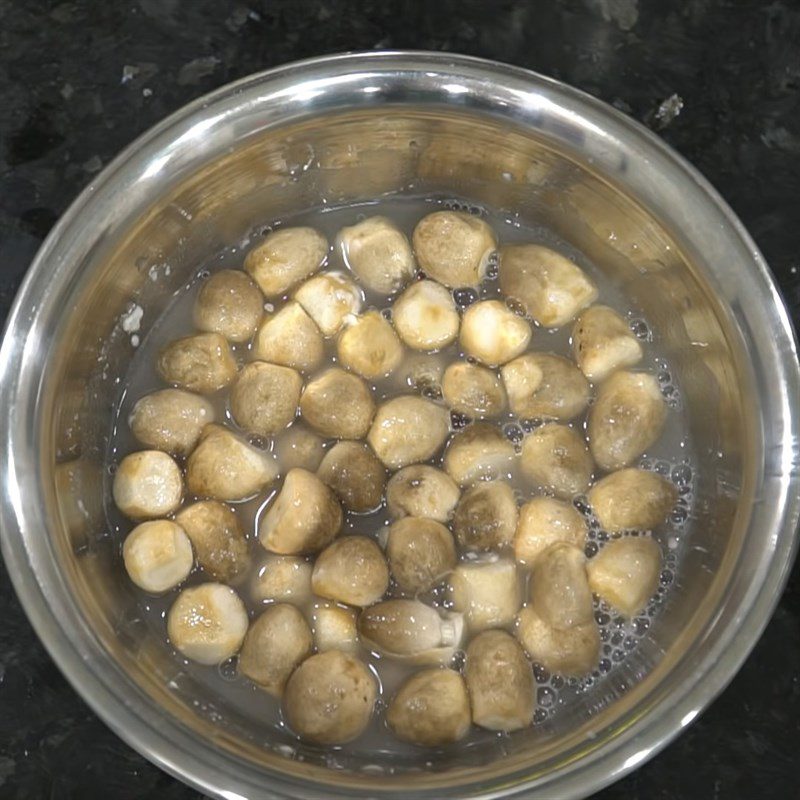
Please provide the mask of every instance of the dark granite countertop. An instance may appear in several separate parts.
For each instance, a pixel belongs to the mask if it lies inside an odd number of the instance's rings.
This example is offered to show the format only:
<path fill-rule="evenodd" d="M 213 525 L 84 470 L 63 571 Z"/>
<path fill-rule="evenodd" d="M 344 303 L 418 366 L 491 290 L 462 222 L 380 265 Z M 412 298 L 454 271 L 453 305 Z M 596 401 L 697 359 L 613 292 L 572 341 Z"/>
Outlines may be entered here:
<path fill-rule="evenodd" d="M 766 3 L 753 0 L 562 0 L 353 2 L 349 0 L 256 0 L 231 4 L 216 0 L 0 0 L 0 316 L 5 317 L 22 275 L 46 233 L 84 184 L 133 138 L 194 97 L 241 76 L 294 59 L 351 49 L 412 48 L 455 51 L 508 61 L 563 80 L 587 91 L 651 126 L 706 175 L 739 214 L 770 262 L 797 324 L 800 320 L 800 4 L 787 0 Z M 800 571 L 796 568 L 775 616 L 738 677 L 694 725 L 653 761 L 597 796 L 603 800 L 709 798 L 779 800 L 797 795 L 800 772 Z M 0 798 L 191 798 L 200 796 L 157 769 L 111 734 L 68 685 L 33 634 L 2 571 L 0 601 Z"/>

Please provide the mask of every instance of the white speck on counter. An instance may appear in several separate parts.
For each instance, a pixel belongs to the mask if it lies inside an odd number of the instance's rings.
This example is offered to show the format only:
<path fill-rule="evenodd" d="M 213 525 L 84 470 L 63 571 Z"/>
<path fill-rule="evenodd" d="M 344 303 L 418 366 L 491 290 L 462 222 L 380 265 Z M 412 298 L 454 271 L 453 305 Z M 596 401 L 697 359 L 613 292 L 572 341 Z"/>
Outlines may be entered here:
<path fill-rule="evenodd" d="M 120 325 L 123 331 L 127 333 L 132 333 L 138 331 L 140 328 L 141 321 L 144 313 L 142 307 L 134 303 L 128 310 L 127 312 L 120 317 Z"/>

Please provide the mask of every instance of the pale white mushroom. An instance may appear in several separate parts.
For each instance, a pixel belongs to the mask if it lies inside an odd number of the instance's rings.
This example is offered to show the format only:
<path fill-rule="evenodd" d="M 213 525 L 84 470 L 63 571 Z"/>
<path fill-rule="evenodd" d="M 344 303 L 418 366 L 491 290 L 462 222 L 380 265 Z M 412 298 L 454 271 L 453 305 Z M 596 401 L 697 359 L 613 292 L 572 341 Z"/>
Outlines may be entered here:
<path fill-rule="evenodd" d="M 667 410 L 657 379 L 651 374 L 620 371 L 610 376 L 599 388 L 595 402 L 589 412 L 587 430 L 590 449 L 595 460 L 602 469 L 610 471 L 628 466 L 632 463 L 657 441 L 663 431 Z"/>
<path fill-rule="evenodd" d="M 478 285 L 486 272 L 488 260 L 496 247 L 497 240 L 490 226 L 478 217 L 466 213 L 453 211 L 439 211 L 426 215 L 417 225 L 413 233 L 413 247 L 420 267 L 428 276 L 450 288 Z"/>
<path fill-rule="evenodd" d="M 231 415 L 235 423 L 246 432 L 265 437 L 274 434 L 290 425 L 296 416 L 303 380 L 296 370 L 286 367 L 259 361 L 254 361 L 244 366 L 231 387 L 229 399 Z"/>
<path fill-rule="evenodd" d="M 315 594 L 321 597 L 354 606 L 364 607 L 373 604 L 382 598 L 389 586 L 389 570 L 383 552 L 373 540 L 365 536 L 352 535 L 338 538 L 320 552 L 314 564 L 312 575 L 312 588 Z"/>
<path fill-rule="evenodd" d="M 550 672 L 571 676 L 581 676 L 590 672 L 598 662 L 600 649 L 600 639 L 598 627 L 594 621 L 562 630 L 556 629 L 547 624 L 532 607 L 524 607 L 517 617 L 516 635 L 530 658 Z"/>
<path fill-rule="evenodd" d="M 655 528 L 666 520 L 677 499 L 677 492 L 674 485 L 656 473 L 634 468 L 628 468 L 610 474 L 594 484 L 587 494 L 590 503 L 601 525 L 606 531 L 613 533 L 628 529 L 638 529 L 645 530 Z"/>
<path fill-rule="evenodd" d="M 324 263 L 329 251 L 328 242 L 322 234 L 310 227 L 291 227 L 279 229 L 271 233 L 247 254 L 243 267 L 253 278 L 263 293 L 268 297 L 277 297 L 283 295 L 294 286 L 319 269 Z"/>
<path fill-rule="evenodd" d="M 593 303 L 598 294 L 597 288 L 584 272 L 569 259 L 557 252 L 541 245 L 528 244 L 504 246 L 500 251 L 499 281 L 501 289 L 506 296 L 519 302 L 536 322 L 547 328 L 557 328 L 572 320 L 580 311 Z"/>
<path fill-rule="evenodd" d="M 343 441 L 333 446 L 324 457 L 316 473 L 338 496 L 345 508 L 356 513 L 362 513 L 374 510 L 381 505 L 386 484 L 386 471 L 382 463 L 367 445 L 361 442 Z"/>
<path fill-rule="evenodd" d="M 123 545 L 123 558 L 126 571 L 133 582 L 145 591 L 155 594 L 161 593 L 175 587 L 187 578 L 193 566 L 194 558 L 191 542 L 181 526 L 169 520 L 156 520 L 141 523 L 134 528 L 126 538 Z"/>
<path fill-rule="evenodd" d="M 279 473 L 274 456 L 249 444 L 231 431 L 219 425 L 208 425 L 203 431 L 200 443 L 188 458 L 186 470 L 187 486 L 194 495 L 224 501 L 242 500 L 255 494 L 274 481 Z"/>
<path fill-rule="evenodd" d="M 250 625 L 240 651 L 238 661 L 239 671 L 273 696 L 280 697 L 291 674 L 300 663 L 312 654 L 313 638 L 311 630 L 303 615 L 294 605 L 279 603 L 269 607 Z"/>
<path fill-rule="evenodd" d="M 470 632 L 474 633 L 489 628 L 509 626 L 513 621 L 522 604 L 522 589 L 516 565 L 512 560 L 492 558 L 460 563 L 451 574 L 448 582 L 450 595 L 455 610 L 463 613 Z"/>
<path fill-rule="evenodd" d="M 459 489 L 451 477 L 439 469 L 426 465 L 411 465 L 400 470 L 389 479 L 386 489 L 386 500 L 388 512 L 392 518 L 396 519 L 406 516 L 430 518 L 444 523 L 451 517 L 460 495 Z"/>
<path fill-rule="evenodd" d="M 250 561 L 247 542 L 236 512 L 228 506 L 213 500 L 196 502 L 180 510 L 174 519 L 183 529 L 191 541 L 199 565 L 210 578 L 226 583 L 230 583 L 248 568 Z"/>
<path fill-rule="evenodd" d="M 253 342 L 252 353 L 257 359 L 292 368 L 308 373 L 317 368 L 324 358 L 324 342 L 322 334 L 313 319 L 307 314 L 299 303 L 290 301 L 275 313 L 267 316 L 258 329 Z"/>
<path fill-rule="evenodd" d="M 392 326 L 378 311 L 372 310 L 346 320 L 344 328 L 340 334 L 337 343 L 337 351 L 342 365 L 367 379 L 373 379 L 387 376 L 397 368 L 403 357 L 403 347 Z"/>
<path fill-rule="evenodd" d="M 360 439 L 367 434 L 375 414 L 375 405 L 368 387 L 362 379 L 339 368 L 334 367 L 327 370 L 306 385 L 300 400 L 301 413 L 306 422 L 317 432 L 326 437 L 348 439 Z"/>
<path fill-rule="evenodd" d="M 206 280 L 197 296 L 193 312 L 194 325 L 201 331 L 222 334 L 228 341 L 240 343 L 249 341 L 255 332 L 263 314 L 264 298 L 260 290 L 245 272 L 238 270 L 223 270 L 216 273 Z"/>
<path fill-rule="evenodd" d="M 520 459 L 520 466 L 525 477 L 559 497 L 568 499 L 587 490 L 591 482 L 594 466 L 585 439 L 574 429 L 558 423 L 547 423 L 528 434 L 523 441 Z"/>
<path fill-rule="evenodd" d="M 327 272 L 311 278 L 300 286 L 294 293 L 294 299 L 299 303 L 325 336 L 333 336 L 341 329 L 347 316 L 358 314 L 363 302 L 363 291 L 345 275 L 338 272 Z"/>
<path fill-rule="evenodd" d="M 470 305 L 464 313 L 461 326 L 459 341 L 466 354 L 491 367 L 499 366 L 519 356 L 525 351 L 532 337 L 532 330 L 530 324 L 512 311 L 503 302 L 496 300 L 485 300 Z"/>
<path fill-rule="evenodd" d="M 591 391 L 588 381 L 572 362 L 560 356 L 539 352 L 525 354 L 505 365 L 501 371 L 511 410 L 516 415 L 523 418 L 553 419 L 566 422 L 581 414 L 589 404 Z"/>
<path fill-rule="evenodd" d="M 594 305 L 584 311 L 577 319 L 572 331 L 572 349 L 576 363 L 587 378 L 596 383 L 602 381 L 615 370 L 631 366 L 639 362 L 643 355 L 642 347 L 624 318 L 611 308 L 601 305 Z"/>
<path fill-rule="evenodd" d="M 587 565 L 589 584 L 593 591 L 615 609 L 630 618 L 642 610 L 657 589 L 661 567 L 661 551 L 659 545 L 652 538 L 643 536 L 633 537 L 629 536 L 607 542 L 600 551 Z"/>
<path fill-rule="evenodd" d="M 253 582 L 252 595 L 257 601 L 282 602 L 303 605 L 311 598 L 312 592 L 311 586 L 312 564 L 302 557 L 285 555 L 270 554 L 261 562 Z"/>
<path fill-rule="evenodd" d="M 524 728 L 531 724 L 536 704 L 536 689 L 532 667 L 518 641 L 507 632 L 500 630 L 487 630 L 477 635 L 470 643 L 466 652 L 465 678 L 470 697 L 472 722 L 488 730 L 508 732 Z"/>
<path fill-rule="evenodd" d="M 214 407 L 209 401 L 198 395 L 178 389 L 164 389 L 144 396 L 136 402 L 129 416 L 128 423 L 131 431 L 138 441 L 147 447 L 179 455 L 187 455 L 196 445 L 204 426 L 215 421 Z"/>
<path fill-rule="evenodd" d="M 275 446 L 278 462 L 283 472 L 298 467 L 314 472 L 317 470 L 325 454 L 324 443 L 321 438 L 301 425 L 296 423 L 276 437 Z"/>
<path fill-rule="evenodd" d="M 287 473 L 281 490 L 259 523 L 259 540 L 266 550 L 279 554 L 292 555 L 318 552 L 328 545 L 338 533 L 342 523 L 342 510 L 333 492 L 315 474 L 296 467 Z"/>
<path fill-rule="evenodd" d="M 538 556 L 532 571 L 530 597 L 532 606 L 540 617 L 551 627 L 561 630 L 590 623 L 593 619 L 592 593 L 590 589 L 586 572 L 586 560 L 582 549 L 562 542 L 552 545 Z"/>
<path fill-rule="evenodd" d="M 453 520 L 453 530 L 460 546 L 472 550 L 500 550 L 510 545 L 514 537 L 518 518 L 518 511 L 513 489 L 506 481 L 494 480 L 489 482 L 482 482 L 467 490 L 458 503 Z"/>
<path fill-rule="evenodd" d="M 506 405 L 505 391 L 500 380 L 493 371 L 484 367 L 466 362 L 455 362 L 446 369 L 442 383 L 442 389 L 444 400 L 452 410 L 475 418 L 487 418 L 499 416 L 505 409 Z"/>
<path fill-rule="evenodd" d="M 458 335 L 460 318 L 451 293 L 440 284 L 430 280 L 423 280 L 412 283 L 394 303 L 392 311 L 392 321 L 400 337 L 406 345 L 416 350 L 429 352 L 441 349 L 454 341 Z"/>
<path fill-rule="evenodd" d="M 456 564 L 457 556 L 452 534 L 442 523 L 429 519 L 407 516 L 395 522 L 389 527 L 386 545 L 386 552 L 391 573 L 398 586 L 404 591 L 415 594 L 427 591 L 443 580 Z"/>
<path fill-rule="evenodd" d="M 362 220 L 354 225 L 341 229 L 337 237 L 337 244 L 347 265 L 355 274 L 363 285 L 372 291 L 387 295 L 392 294 L 402 288 L 413 276 L 416 271 L 416 265 L 409 241 L 403 232 L 399 230 L 391 220 L 381 216 L 376 216 Z"/>
<path fill-rule="evenodd" d="M 113 486 L 113 497 L 116 505 L 122 513 L 134 520 L 139 520 L 162 517 L 174 512 L 181 503 L 183 492 L 183 482 L 180 469 L 176 463 L 168 454 L 155 450 L 146 450 L 130 454 L 121 461 L 114 475 Z"/>
<path fill-rule="evenodd" d="M 519 520 L 514 538 L 514 550 L 517 561 L 527 566 L 531 566 L 539 555 L 552 545 L 561 542 L 577 546 L 582 550 L 585 545 L 588 527 L 584 518 L 573 505 L 551 497 L 542 496 L 534 498 L 522 506 L 519 513 Z"/>
<path fill-rule="evenodd" d="M 337 650 L 331 650 L 310 656 L 292 674 L 286 685 L 283 700 L 287 722 L 292 730 L 306 741 L 322 745 L 344 744 L 358 737 L 366 728 L 371 718 L 377 695 L 377 682 L 364 663 L 347 653 Z"/>
<path fill-rule="evenodd" d="M 429 668 L 416 673 L 403 682 L 389 703 L 386 714 L 386 720 L 391 730 L 400 740 L 420 746 L 435 747 L 457 742 L 467 735 L 471 724 L 470 703 L 465 682 L 459 673 L 451 669 Z"/>
<path fill-rule="evenodd" d="M 350 653 L 356 653 L 359 648 L 359 643 L 356 614 L 352 608 L 332 603 L 317 603 L 312 612 L 312 624 L 315 645 L 318 652 L 324 652 L 330 650 L 338 650 Z"/>
<path fill-rule="evenodd" d="M 393 398 L 379 406 L 367 437 L 369 444 L 384 464 L 391 469 L 398 469 L 412 463 L 428 460 L 440 449 L 449 432 L 449 415 L 446 409 L 424 398 L 409 395 Z"/>
<path fill-rule="evenodd" d="M 467 486 L 480 480 L 491 480 L 505 476 L 512 470 L 515 457 L 514 445 L 505 438 L 500 430 L 492 425 L 484 423 L 474 423 L 453 436 L 448 445 L 444 459 L 444 466 L 447 473 L 462 487 Z"/>
<path fill-rule="evenodd" d="M 381 654 L 416 664 L 448 664 L 461 644 L 463 633 L 463 616 L 458 613 L 437 610 L 417 600 L 405 599 L 395 599 L 378 603 L 362 611 L 358 620 L 358 631 L 365 646 Z"/>
<path fill-rule="evenodd" d="M 234 356 L 226 339 L 218 333 L 203 333 L 176 340 L 161 350 L 157 358 L 156 367 L 159 375 L 166 382 L 187 390 L 204 394 L 211 394 L 229 385 L 236 375 L 238 369 Z"/>
<path fill-rule="evenodd" d="M 206 665 L 219 664 L 237 653 L 241 646 L 248 628 L 248 617 L 243 603 L 234 590 L 220 583 L 211 582 L 185 589 L 180 593 L 168 612 L 167 619 L 167 629 L 170 642 L 188 659 Z"/>

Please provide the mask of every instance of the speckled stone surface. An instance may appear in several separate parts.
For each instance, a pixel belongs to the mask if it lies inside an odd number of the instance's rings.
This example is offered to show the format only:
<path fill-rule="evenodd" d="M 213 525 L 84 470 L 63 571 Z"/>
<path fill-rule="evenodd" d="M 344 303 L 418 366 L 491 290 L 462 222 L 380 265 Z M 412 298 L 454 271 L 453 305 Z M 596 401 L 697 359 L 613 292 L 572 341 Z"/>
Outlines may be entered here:
<path fill-rule="evenodd" d="M 458 51 L 513 62 L 576 85 L 651 126 L 707 176 L 738 213 L 765 253 L 798 324 L 800 311 L 800 4 L 786 0 L 689 0 L 653 2 L 626 0 L 379 2 L 336 0 L 264 0 L 238 4 L 206 0 L 74 0 L 0 0 L 0 316 L 5 316 L 21 278 L 45 234 L 81 188 L 128 142 L 182 104 L 237 77 L 293 59 L 352 49 L 409 48 Z M 800 771 L 800 573 L 797 569 L 765 634 L 737 678 L 697 722 L 653 761 L 596 796 L 602 800 L 677 800 L 683 798 L 742 800 L 796 797 Z M 33 634 L 2 571 L 0 591 L 0 798 L 196 798 L 200 796 L 139 757 L 104 726 L 67 684 Z"/>

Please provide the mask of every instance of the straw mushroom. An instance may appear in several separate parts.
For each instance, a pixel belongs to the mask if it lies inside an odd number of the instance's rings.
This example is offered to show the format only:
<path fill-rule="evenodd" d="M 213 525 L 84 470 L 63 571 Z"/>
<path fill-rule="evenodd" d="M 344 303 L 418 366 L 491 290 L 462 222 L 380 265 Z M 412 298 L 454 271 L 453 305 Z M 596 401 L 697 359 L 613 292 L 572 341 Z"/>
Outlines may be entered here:
<path fill-rule="evenodd" d="M 282 487 L 273 503 L 260 520 L 259 529 L 259 539 L 264 548 L 272 552 L 285 555 L 295 555 L 318 552 L 328 545 L 338 533 L 342 523 L 342 510 L 333 492 L 314 474 L 296 467 L 287 473 Z"/>
<path fill-rule="evenodd" d="M 566 257 L 542 245 L 527 244 L 506 246 L 500 249 L 499 281 L 501 289 L 504 294 L 522 304 L 527 314 L 544 327 L 556 328 L 564 325 L 595 300 L 598 293 L 597 288 L 581 269 Z"/>
<path fill-rule="evenodd" d="M 175 587 L 187 578 L 193 566 L 194 558 L 191 542 L 182 528 L 177 524 L 168 520 L 157 520 L 142 523 L 136 526 L 126 538 L 123 547 L 123 558 L 126 571 L 133 582 L 142 589 L 153 594 L 159 594 Z"/>
<path fill-rule="evenodd" d="M 438 211 L 425 216 L 416 226 L 412 236 L 414 249 L 420 267 L 429 277 L 450 288 L 478 285 L 485 274 L 489 258 L 496 248 L 497 240 L 490 226 L 478 217 L 466 213 L 453 211 Z"/>
<path fill-rule="evenodd" d="M 311 598 L 312 592 L 311 584 L 312 564 L 302 557 L 269 553 L 261 563 L 254 580 L 252 590 L 253 597 L 260 602 L 279 602 L 303 605 Z"/>
<path fill-rule="evenodd" d="M 559 497 L 567 499 L 584 492 L 590 484 L 594 467 L 589 451 L 584 440 L 577 431 L 567 426 L 556 423 L 549 423 L 533 430 L 523 441 L 520 463 L 523 474 L 530 480 Z"/>
<path fill-rule="evenodd" d="M 142 397 L 135 403 L 128 420 L 131 431 L 138 441 L 146 447 L 178 455 L 187 455 L 196 445 L 204 426 L 215 421 L 214 408 L 210 402 L 201 396 L 178 389 L 164 389 Z"/>
<path fill-rule="evenodd" d="M 248 618 L 244 605 L 234 590 L 222 584 L 213 582 L 202 584 L 185 589 L 180 593 L 167 614 L 167 628 L 170 641 L 186 658 L 204 665 L 216 665 L 236 654 L 239 650 L 247 632 Z"/>
<path fill-rule="evenodd" d="M 582 550 L 572 545 L 564 543 L 558 543 L 551 546 L 538 557 L 534 565 L 531 577 L 531 604 L 541 618 L 552 628 L 562 630 L 590 623 L 593 619 L 592 591 L 589 587 L 586 571 L 586 560 Z"/>
<path fill-rule="evenodd" d="M 554 498 L 541 496 L 533 498 L 522 506 L 519 513 L 519 520 L 514 538 L 514 548 L 516 560 L 527 566 L 532 566 L 536 559 L 551 545 L 562 542 L 576 546 L 582 550 L 585 545 L 588 527 L 582 515 L 570 504 Z"/>
<path fill-rule="evenodd" d="M 661 567 L 661 552 L 657 543 L 650 537 L 639 536 L 621 538 L 607 542 L 595 558 L 591 559 L 587 567 L 589 583 L 592 590 L 614 608 L 625 616 L 631 617 L 642 610 L 657 589 Z"/>
<path fill-rule="evenodd" d="M 344 744 L 358 737 L 366 728 L 371 718 L 377 695 L 376 680 L 364 664 L 350 654 L 336 650 L 330 650 L 312 656 L 304 661 L 292 674 L 286 685 L 283 700 L 287 721 L 292 730 L 305 740 L 322 745 L 333 745 Z"/>
<path fill-rule="evenodd" d="M 512 360 L 525 351 L 532 337 L 532 331 L 529 323 L 509 309 L 503 302 L 496 300 L 484 300 L 469 306 L 463 316 L 460 333 L 460 343 L 466 353 L 489 367 L 495 367 Z"/>
<path fill-rule="evenodd" d="M 426 465 L 411 465 L 400 470 L 389 479 L 386 489 L 386 499 L 388 512 L 394 520 L 406 516 L 429 518 L 444 523 L 450 518 L 459 499 L 460 492 L 458 487 L 449 475 L 439 469 Z"/>
<path fill-rule="evenodd" d="M 397 368 L 403 358 L 403 348 L 391 324 L 377 311 L 373 310 L 347 320 L 344 329 L 338 337 L 337 350 L 342 365 L 365 378 L 373 379 L 387 376 Z"/>
<path fill-rule="evenodd" d="M 402 288 L 416 273 L 416 265 L 409 241 L 405 235 L 387 217 L 375 216 L 363 220 L 352 226 L 343 228 L 337 236 L 337 244 L 341 251 L 345 262 L 366 288 L 381 294 L 390 295 Z"/>
<path fill-rule="evenodd" d="M 366 444 L 358 442 L 343 441 L 336 444 L 324 457 L 317 472 L 318 477 L 336 493 L 345 508 L 358 514 L 374 510 L 381 505 L 386 483 L 386 472 L 382 463 Z"/>
<path fill-rule="evenodd" d="M 274 481 L 278 474 L 278 468 L 272 455 L 249 444 L 228 429 L 218 425 L 207 425 L 203 431 L 201 441 L 188 459 L 186 470 L 187 486 L 194 495 L 223 501 L 235 501 L 245 499 L 255 494 Z"/>
<path fill-rule="evenodd" d="M 405 599 L 396 599 L 381 602 L 363 610 L 359 616 L 358 625 L 359 634 L 365 646 L 384 655 L 416 664 L 448 664 L 461 644 L 463 633 L 463 618 L 461 614 L 437 610 L 417 600 Z"/>
<path fill-rule="evenodd" d="M 434 520 L 407 516 L 392 524 L 388 531 L 386 551 L 392 576 L 402 590 L 415 594 L 427 591 L 437 584 L 455 567 L 457 560 L 456 550 L 451 533 L 443 524 Z"/>
<path fill-rule="evenodd" d="M 631 529 L 645 530 L 654 528 L 666 520 L 677 499 L 677 491 L 671 483 L 656 473 L 634 468 L 628 468 L 610 474 L 596 483 L 588 492 L 588 499 L 602 527 L 610 533 Z"/>
<path fill-rule="evenodd" d="M 363 300 L 363 292 L 345 275 L 338 272 L 327 272 L 310 278 L 294 292 L 294 298 L 313 320 L 324 335 L 329 337 L 335 335 L 343 326 L 347 316 L 359 313 Z"/>
<path fill-rule="evenodd" d="M 466 652 L 465 678 L 470 697 L 473 723 L 489 730 L 508 732 L 521 729 L 531 724 L 536 704 L 535 683 L 532 668 L 521 646 L 513 636 L 502 630 L 487 630 L 477 635 L 470 643 Z"/>
<path fill-rule="evenodd" d="M 242 343 L 249 341 L 255 332 L 263 314 L 264 299 L 260 290 L 245 272 L 238 270 L 222 270 L 213 275 L 204 282 L 195 302 L 193 316 L 195 326 L 201 331 L 221 334 L 230 342 Z"/>
<path fill-rule="evenodd" d="M 256 359 L 299 370 L 306 373 L 313 371 L 320 365 L 324 357 L 324 342 L 322 334 L 316 324 L 299 303 L 291 300 L 276 312 L 266 317 L 258 329 L 253 342 L 253 355 Z"/>
<path fill-rule="evenodd" d="M 407 465 L 429 459 L 440 449 L 449 432 L 449 415 L 445 409 L 428 400 L 415 396 L 408 395 L 397 397 L 382 404 L 377 411 L 367 439 L 372 448 L 384 464 L 391 469 L 398 469 Z"/>
<path fill-rule="evenodd" d="M 288 227 L 272 232 L 258 245 L 249 251 L 245 259 L 244 267 L 267 297 L 279 297 L 320 268 L 324 263 L 329 251 L 328 242 L 322 234 L 310 227 Z"/>
<path fill-rule="evenodd" d="M 585 377 L 569 360 L 557 355 L 537 352 L 524 354 L 502 367 L 501 373 L 512 412 L 519 417 L 550 419 L 566 422 L 581 414 L 589 404 L 591 393 L 589 384 Z"/>
<path fill-rule="evenodd" d="M 312 577 L 312 589 L 318 596 L 349 605 L 363 607 L 373 604 L 382 598 L 389 585 L 389 571 L 382 551 L 374 541 L 365 536 L 345 536 L 336 540 L 319 553 L 313 568 Z"/>
<path fill-rule="evenodd" d="M 445 452 L 444 465 L 446 471 L 456 483 L 463 487 L 481 480 L 491 480 L 505 475 L 511 470 L 515 456 L 513 444 L 505 438 L 499 429 L 492 425 L 484 423 L 474 423 L 452 437 Z"/>
<path fill-rule="evenodd" d="M 375 406 L 369 388 L 362 379 L 341 369 L 334 367 L 327 370 L 306 385 L 300 400 L 301 413 L 306 422 L 321 435 L 332 438 L 359 439 L 366 435 L 375 414 Z"/>
<path fill-rule="evenodd" d="M 303 382 L 299 373 L 293 369 L 260 361 L 255 361 L 246 365 L 238 375 L 231 388 L 229 402 L 232 417 L 236 424 L 248 433 L 266 437 L 276 433 L 291 424 L 296 415 Z"/>
<path fill-rule="evenodd" d="M 663 430 L 666 417 L 666 405 L 655 377 L 649 374 L 619 371 L 608 378 L 600 387 L 594 404 L 590 410 L 587 429 L 590 448 L 596 462 L 602 469 L 611 471 L 628 466 L 657 441 Z"/>
<path fill-rule="evenodd" d="M 513 490 L 507 482 L 500 480 L 480 483 L 465 492 L 458 504 L 453 521 L 453 530 L 460 546 L 472 550 L 499 550 L 509 546 L 514 537 L 518 518 L 518 510 Z"/>
<path fill-rule="evenodd" d="M 315 645 L 318 652 L 324 652 L 330 650 L 338 650 L 350 653 L 356 653 L 359 648 L 359 642 L 356 619 L 356 615 L 352 609 L 331 603 L 316 604 L 312 613 L 312 623 Z"/>
<path fill-rule="evenodd" d="M 180 469 L 174 460 L 167 454 L 156 450 L 146 450 L 133 453 L 122 459 L 114 475 L 113 494 L 115 503 L 122 513 L 134 520 L 140 520 L 166 516 L 176 510 L 181 502 L 183 491 L 183 482 Z"/>
<path fill-rule="evenodd" d="M 318 469 L 325 455 L 324 443 L 321 438 L 301 425 L 296 423 L 278 436 L 275 444 L 278 462 L 285 471 L 298 467 L 314 472 Z"/>
<path fill-rule="evenodd" d="M 486 418 L 499 416 L 505 409 L 506 403 L 505 392 L 501 381 L 493 371 L 481 366 L 464 362 L 457 362 L 450 365 L 445 371 L 442 383 L 442 389 L 444 400 L 452 410 L 476 418 Z"/>
<path fill-rule="evenodd" d="M 642 347 L 624 318 L 611 308 L 601 305 L 594 305 L 584 311 L 575 322 L 572 333 L 572 347 L 575 360 L 580 369 L 588 379 L 596 383 L 601 382 L 617 369 L 629 367 L 639 362 L 643 355 Z"/>
<path fill-rule="evenodd" d="M 581 676 L 590 672 L 599 661 L 600 639 L 598 627 L 594 621 L 565 629 L 556 629 L 547 624 L 531 606 L 521 609 L 517 619 L 516 635 L 529 657 L 550 672 L 570 676 Z"/>
<path fill-rule="evenodd" d="M 198 563 L 209 577 L 220 582 L 230 583 L 248 568 L 250 561 L 247 542 L 237 515 L 230 507 L 213 500 L 196 502 L 180 510 L 174 519 L 183 529 L 190 540 L 196 554 Z"/>
<path fill-rule="evenodd" d="M 227 340 L 218 333 L 202 333 L 176 340 L 161 350 L 156 363 L 157 371 L 163 380 L 180 388 L 203 394 L 211 394 L 229 385 L 237 374 L 237 364 Z"/>
<path fill-rule="evenodd" d="M 515 563 L 507 559 L 487 559 L 460 563 L 453 571 L 449 579 L 450 596 L 455 610 L 464 613 L 466 623 L 472 633 L 489 628 L 507 626 L 512 623 L 522 603 L 522 591 Z"/>
<path fill-rule="evenodd" d="M 303 615 L 294 605 L 279 603 L 269 607 L 250 625 L 240 651 L 238 664 L 240 672 L 275 697 L 280 697 L 293 670 L 313 652 L 313 638 L 311 630 Z"/>
<path fill-rule="evenodd" d="M 451 669 L 431 668 L 418 672 L 403 682 L 389 704 L 386 716 L 388 725 L 400 740 L 420 746 L 435 747 L 455 742 L 464 738 L 469 731 L 471 720 L 469 698 L 464 680 L 460 674 Z"/>
<path fill-rule="evenodd" d="M 410 285 L 395 302 L 392 311 L 392 321 L 400 337 L 406 345 L 415 350 L 428 352 L 438 350 L 453 342 L 458 335 L 460 319 L 451 293 L 439 283 L 429 280 L 421 280 Z"/>

